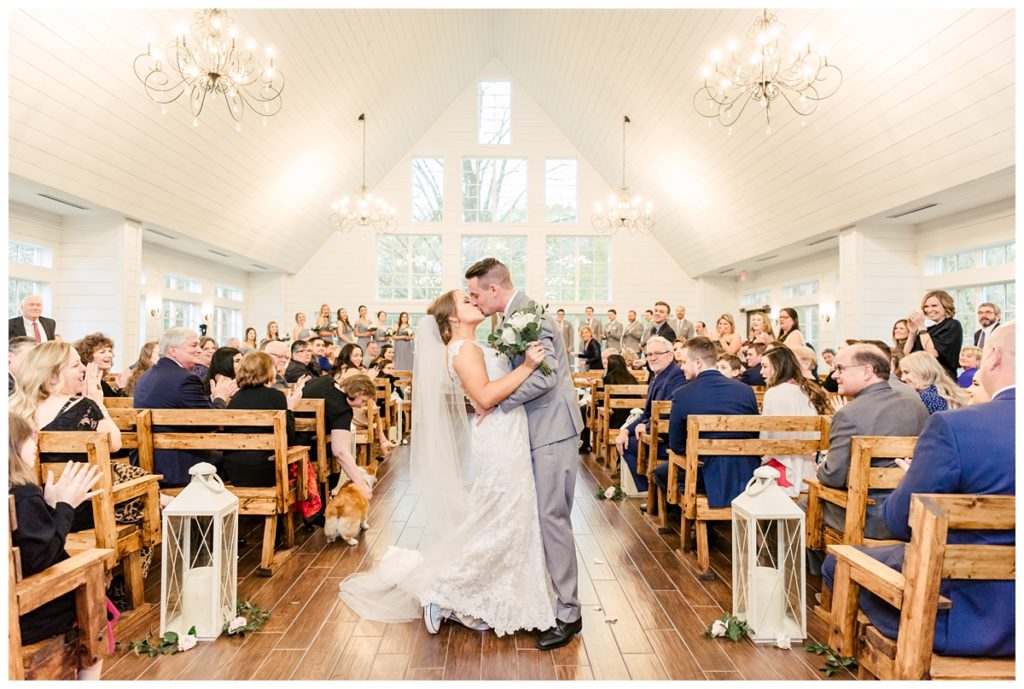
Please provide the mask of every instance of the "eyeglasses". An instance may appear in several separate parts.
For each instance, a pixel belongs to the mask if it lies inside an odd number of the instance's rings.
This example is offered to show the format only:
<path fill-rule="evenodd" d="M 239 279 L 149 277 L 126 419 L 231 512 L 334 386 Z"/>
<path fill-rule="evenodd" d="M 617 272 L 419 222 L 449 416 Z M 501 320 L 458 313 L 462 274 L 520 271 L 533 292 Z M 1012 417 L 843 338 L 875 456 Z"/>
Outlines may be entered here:
<path fill-rule="evenodd" d="M 672 353 L 671 351 L 667 351 L 655 352 L 647 352 L 647 358 L 659 356 Z"/>
<path fill-rule="evenodd" d="M 851 365 L 846 365 L 836 364 L 834 368 L 834 372 L 841 374 L 848 369 L 852 369 L 862 367 L 869 367 L 873 365 L 869 364 Z"/>

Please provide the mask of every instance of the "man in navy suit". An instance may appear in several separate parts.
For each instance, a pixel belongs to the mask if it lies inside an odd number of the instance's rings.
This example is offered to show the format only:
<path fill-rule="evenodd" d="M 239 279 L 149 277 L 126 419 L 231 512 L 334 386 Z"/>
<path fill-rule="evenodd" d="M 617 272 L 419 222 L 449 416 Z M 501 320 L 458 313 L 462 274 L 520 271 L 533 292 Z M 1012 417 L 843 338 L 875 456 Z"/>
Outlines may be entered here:
<path fill-rule="evenodd" d="M 909 510 L 913 493 L 1015 495 L 1015 323 L 1006 324 L 988 336 L 977 376 L 992 400 L 987 403 L 932 415 L 921 434 L 907 474 L 884 503 L 884 516 L 888 530 L 899 540 L 910 541 Z M 946 580 L 941 584 L 940 593 L 952 600 L 952 608 L 937 613 L 933 651 L 943 655 L 1004 657 L 1015 655 L 1015 593 L 1013 581 L 992 581 Z M 862 591 L 859 604 L 878 629 L 887 636 L 895 639 L 900 613 L 874 595 Z M 948 543 L 1015 544 L 1014 531 L 958 531 L 949 533 Z M 902 568 L 905 546 L 901 544 L 860 549 L 898 571 Z M 825 584 L 832 588 L 836 558 L 829 555 L 822 570 Z"/>
<path fill-rule="evenodd" d="M 652 336 L 647 343 L 648 348 L 647 361 L 655 377 L 649 384 L 644 413 L 633 422 L 621 428 L 616 439 L 616 447 L 630 470 L 638 492 L 645 493 L 648 488 L 647 476 L 637 473 L 637 458 L 639 433 L 648 431 L 654 401 L 671 400 L 677 389 L 686 383 L 686 379 L 681 369 L 674 363 L 672 345 L 668 340 L 658 336 Z M 667 436 L 661 436 L 658 456 L 661 460 L 667 458 Z"/>
<path fill-rule="evenodd" d="M 176 327 L 165 332 L 159 342 L 160 360 L 139 378 L 134 394 L 134 407 L 141 409 L 198 409 L 225 408 L 227 402 L 238 389 L 234 380 L 225 378 L 218 383 L 211 379 L 211 394 L 207 394 L 200 379 L 190 371 L 197 361 L 200 351 L 198 334 L 191 329 Z M 189 468 L 202 461 L 217 463 L 215 459 L 202 452 L 175 450 L 154 450 L 154 472 L 165 476 L 160 482 L 161 487 L 185 486 L 190 482 Z M 154 426 L 154 432 L 196 431 L 196 428 L 180 429 L 164 426 Z"/>
<path fill-rule="evenodd" d="M 766 382 L 762 373 L 761 366 L 762 358 L 768 346 L 761 342 L 756 342 L 747 347 L 745 358 L 746 362 L 746 369 L 739 377 L 739 381 L 751 386 L 765 386 Z"/>
<path fill-rule="evenodd" d="M 755 394 L 751 387 L 735 379 L 726 378 L 716 367 L 717 349 L 708 337 L 697 337 L 687 341 L 682 351 L 681 365 L 689 383 L 677 390 L 673 400 L 669 429 L 669 447 L 677 454 L 684 455 L 687 436 L 687 419 L 690 414 L 747 415 L 759 415 Z M 709 507 L 728 507 L 733 499 L 743 492 L 754 471 L 761 463 L 759 456 L 710 456 L 703 458 L 704 466 L 699 470 L 697 490 L 707 496 Z M 723 432 L 707 434 L 707 438 L 756 438 L 757 432 Z M 655 482 L 664 489 L 667 485 L 668 464 L 664 463 L 654 471 Z M 683 484 L 683 472 L 679 472 L 680 489 Z"/>

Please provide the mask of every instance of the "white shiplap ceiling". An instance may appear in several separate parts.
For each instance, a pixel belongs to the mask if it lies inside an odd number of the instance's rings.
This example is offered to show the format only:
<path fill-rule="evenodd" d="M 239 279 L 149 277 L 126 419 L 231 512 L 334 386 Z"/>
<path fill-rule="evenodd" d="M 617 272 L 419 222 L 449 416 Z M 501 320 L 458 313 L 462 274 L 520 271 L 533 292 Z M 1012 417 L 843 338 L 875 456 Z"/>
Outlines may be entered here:
<path fill-rule="evenodd" d="M 844 86 L 802 125 L 786 112 L 776 117 L 770 138 L 755 113 L 748 113 L 730 135 L 693 113 L 691 101 L 704 55 L 731 36 L 742 37 L 754 10 L 230 10 L 244 34 L 275 46 L 286 81 L 284 110 L 263 129 L 251 119 L 237 135 L 226 117 L 205 115 L 196 130 L 183 107 L 169 107 L 166 115 L 145 99 L 130 67 L 148 32 L 161 37 L 190 16 L 186 10 L 108 11 L 32 9 L 10 13 L 10 172 L 272 267 L 296 272 L 330 234 L 326 208 L 339 194 L 358 187 L 360 176 L 360 111 L 368 115 L 367 181 L 371 186 L 388 172 L 492 58 L 498 58 L 613 188 L 619 184 L 621 116 L 632 117 L 627 174 L 631 188 L 658 204 L 657 238 L 690 276 L 707 274 L 966 183 L 1014 168 L 1014 13 L 1010 10 L 781 10 L 780 17 L 796 36 L 806 27 L 831 45 L 830 58 L 844 70 Z"/>

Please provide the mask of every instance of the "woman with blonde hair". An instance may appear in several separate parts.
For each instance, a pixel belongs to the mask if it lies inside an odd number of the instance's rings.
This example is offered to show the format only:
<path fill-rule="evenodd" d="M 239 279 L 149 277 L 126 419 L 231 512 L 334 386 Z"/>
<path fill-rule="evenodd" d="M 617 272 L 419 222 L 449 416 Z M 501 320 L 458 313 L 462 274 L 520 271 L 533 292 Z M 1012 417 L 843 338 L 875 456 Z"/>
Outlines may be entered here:
<path fill-rule="evenodd" d="M 750 324 L 751 328 L 744 346 L 748 346 L 756 342 L 767 344 L 775 340 L 775 335 L 773 331 L 769 317 L 765 313 L 757 312 L 750 315 Z"/>
<path fill-rule="evenodd" d="M 956 312 L 955 302 L 949 294 L 942 290 L 934 290 L 927 293 L 922 300 L 920 310 L 912 310 L 907 319 L 909 332 L 904 348 L 905 354 L 922 351 L 936 359 L 952 380 L 956 381 L 959 355 L 963 342 L 963 329 L 961 323 L 953 317 Z M 934 324 L 925 328 L 925 318 Z"/>
<path fill-rule="evenodd" d="M 724 352 L 736 355 L 742 344 L 740 336 L 736 333 L 735 322 L 731 314 L 727 313 L 723 313 L 719 317 L 716 323 L 716 334 L 711 339 L 720 346 Z"/>
<path fill-rule="evenodd" d="M 138 358 L 128 373 L 126 382 L 123 386 L 126 396 L 131 397 L 134 395 L 134 390 L 139 378 L 159 360 L 158 347 L 158 341 L 151 341 L 145 343 L 141 349 Z"/>
<path fill-rule="evenodd" d="M 906 355 L 901 361 L 902 381 L 910 385 L 917 391 L 930 414 L 949 409 L 956 409 L 967 406 L 969 399 L 965 392 L 948 376 L 945 370 L 936 359 L 926 352 L 918 351 Z"/>

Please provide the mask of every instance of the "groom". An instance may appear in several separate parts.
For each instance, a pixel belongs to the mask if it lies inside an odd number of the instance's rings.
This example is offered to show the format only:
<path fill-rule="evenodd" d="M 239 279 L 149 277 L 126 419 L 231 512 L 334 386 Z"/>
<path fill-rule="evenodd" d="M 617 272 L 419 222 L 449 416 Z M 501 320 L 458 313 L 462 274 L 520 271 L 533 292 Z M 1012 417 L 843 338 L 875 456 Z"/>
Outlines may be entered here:
<path fill-rule="evenodd" d="M 546 313 L 542 319 L 540 341 L 546 352 L 546 362 L 551 369 L 549 376 L 536 369 L 520 387 L 499 405 L 504 412 L 523 405 L 527 415 L 542 537 L 547 568 L 557 597 L 556 625 L 541 634 L 536 646 L 541 650 L 552 650 L 568 644 L 582 628 L 581 611 L 577 593 L 577 561 L 570 517 L 578 462 L 578 438 L 583 426 L 564 343 L 550 317 Z M 495 258 L 485 258 L 471 266 L 465 275 L 471 300 L 486 316 L 499 314 L 502 323 L 531 300 L 513 286 L 508 268 Z M 511 363 L 518 366 L 524 358 L 520 355 Z"/>

